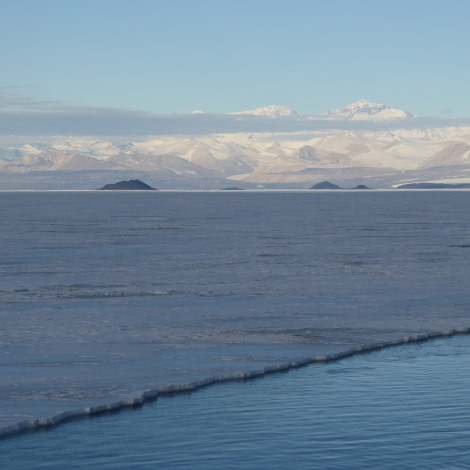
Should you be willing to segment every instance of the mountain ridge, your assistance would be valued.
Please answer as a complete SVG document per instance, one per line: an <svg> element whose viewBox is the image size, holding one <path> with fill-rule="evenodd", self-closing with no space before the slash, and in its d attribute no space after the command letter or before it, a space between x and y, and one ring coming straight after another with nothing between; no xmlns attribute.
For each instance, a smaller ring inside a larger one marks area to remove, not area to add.
<svg viewBox="0 0 470 470"><path fill-rule="evenodd" d="M300 115L290 107L286 106L273 105L269 105L269 106L257 108L250 110L235 112L230 112L226 114L233 115L246 115L261 116L275 118L295 117L299 117Z"/></svg>
<svg viewBox="0 0 470 470"><path fill-rule="evenodd" d="M363 120L390 120L411 118L415 117L412 113L396 108L391 107L384 104L376 103L372 103L366 100L362 99L338 109L333 109L324 114L324 116L330 119Z"/></svg>
<svg viewBox="0 0 470 470"><path fill-rule="evenodd" d="M357 101L346 105L338 109L331 109L327 112L320 115L311 117L342 120L373 120L382 121L412 118L417 116L409 112L383 104L370 102L364 99L361 99ZM263 117L277 118L294 117L301 118L302 116L293 109L287 106L271 105L244 111L230 112L226 115L247 115ZM193 114L203 113L201 111L193 111Z"/></svg>
<svg viewBox="0 0 470 470"><path fill-rule="evenodd" d="M130 136L112 138L58 136L39 138L18 137L15 146L9 137L3 147L0 135L0 154L7 157L0 160L0 189L21 188L22 182L36 180L39 187L47 187L48 182L61 178L60 187L70 187L74 180L84 183L85 174L104 178L100 181L124 179L130 174L149 180L154 186L181 189L188 187L217 188L243 184L247 187L305 187L324 180L332 180L344 187L352 187L365 181L374 188L386 188L410 182L470 181L470 125L440 127L434 126L423 127L421 120L407 119L379 120L383 124L364 127L357 126L354 112L361 113L371 109L372 117L383 116L383 112L396 109L359 100L329 119L324 119L318 127L313 120L311 127L304 127L304 117L288 120L259 116L253 119L240 117L240 121L253 125L254 130L224 133ZM269 120L287 122L288 126L276 131L264 131L257 118L263 123ZM352 113L349 120L341 121L345 111ZM339 126L323 124L336 121L344 123Z"/></svg>

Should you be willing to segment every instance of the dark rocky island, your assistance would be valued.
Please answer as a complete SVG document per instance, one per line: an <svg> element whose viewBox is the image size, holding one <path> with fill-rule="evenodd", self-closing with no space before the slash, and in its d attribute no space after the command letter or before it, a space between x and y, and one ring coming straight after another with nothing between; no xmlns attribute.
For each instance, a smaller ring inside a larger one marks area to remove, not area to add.
<svg viewBox="0 0 470 470"><path fill-rule="evenodd" d="M315 185L308 189L322 190L326 190L343 189L338 186L334 184L327 181L323 181L323 182L315 184Z"/></svg>
<svg viewBox="0 0 470 470"><path fill-rule="evenodd" d="M107 184L98 190L156 190L156 189L137 179L126 181L122 181L112 184Z"/></svg>
<svg viewBox="0 0 470 470"><path fill-rule="evenodd" d="M360 184L353 188L343 188L327 181L323 181L323 182L318 183L308 189L321 190L339 190L344 189L363 190L368 190L372 189L366 186L367 185Z"/></svg>

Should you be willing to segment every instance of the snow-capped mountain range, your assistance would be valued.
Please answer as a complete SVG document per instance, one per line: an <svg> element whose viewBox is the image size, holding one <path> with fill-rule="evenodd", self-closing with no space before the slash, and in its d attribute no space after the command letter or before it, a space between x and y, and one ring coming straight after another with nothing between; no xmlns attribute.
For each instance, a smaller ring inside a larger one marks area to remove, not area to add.
<svg viewBox="0 0 470 470"><path fill-rule="evenodd" d="M303 188L325 179L346 188L365 183L368 187L385 188L412 182L470 182L470 125L429 125L425 126L409 112L362 100L332 111L323 116L303 117L288 107L272 106L231 114L237 120L250 115L256 124L259 119L286 122L289 127L285 130L242 132L223 132L194 135L155 135L109 138L63 136L36 138L16 137L0 138L0 185L0 189L93 189L118 179L140 178L154 187L176 189L217 189L225 186ZM373 123L369 127L356 124L364 121ZM335 123L351 121L351 126Z"/></svg>
<svg viewBox="0 0 470 470"><path fill-rule="evenodd" d="M415 117L414 115L406 111L388 106L383 104L371 103L365 100L359 100L359 101L346 105L339 109L334 109L326 113L325 117L335 119L358 120L390 120L410 118Z"/></svg>
<svg viewBox="0 0 470 470"><path fill-rule="evenodd" d="M416 117L412 113L395 108L382 104L372 103L362 99L353 103L346 105L339 109L333 109L322 115L318 116L310 116L310 119L324 119L351 120L377 120L381 121L410 118ZM301 115L291 108L287 106L272 105L268 106L249 110L227 113L230 115L246 115L275 118L292 117L301 117ZM192 114L203 114L204 112L196 109Z"/></svg>
<svg viewBox="0 0 470 470"><path fill-rule="evenodd" d="M280 106L273 105L265 107L257 108L252 110L236 112L232 112L228 114L235 115L248 115L269 117L273 118L286 117L297 117L300 115L291 108L286 106Z"/></svg>

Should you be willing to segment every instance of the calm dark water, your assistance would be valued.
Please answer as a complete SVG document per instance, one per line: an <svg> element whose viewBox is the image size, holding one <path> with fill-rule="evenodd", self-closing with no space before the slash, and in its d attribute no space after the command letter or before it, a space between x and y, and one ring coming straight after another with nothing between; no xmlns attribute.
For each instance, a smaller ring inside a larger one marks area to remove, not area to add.
<svg viewBox="0 0 470 470"><path fill-rule="evenodd" d="M213 386L187 395L161 398L156 402L141 409L89 420L70 423L46 432L20 436L0 442L0 465L1 469L60 468L140 469L161 468L167 469L294 468L325 469L468 468L470 455L470 336L456 336L418 344L395 347L346 359L325 365L314 365L261 379Z"/></svg>

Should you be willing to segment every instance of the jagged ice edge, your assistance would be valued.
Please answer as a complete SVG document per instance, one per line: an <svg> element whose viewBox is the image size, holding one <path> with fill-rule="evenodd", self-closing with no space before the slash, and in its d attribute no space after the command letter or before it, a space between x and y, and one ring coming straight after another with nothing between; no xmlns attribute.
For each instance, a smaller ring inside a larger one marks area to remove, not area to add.
<svg viewBox="0 0 470 470"><path fill-rule="evenodd" d="M138 398L120 401L110 404L84 408L63 412L51 418L23 421L13 425L0 429L0 439L12 437L21 434L35 432L48 429L75 420L84 419L141 407L146 403L156 401L160 395L174 395L191 392L212 385L226 382L259 378L268 374L280 372L313 364L329 363L359 354L371 352L391 347L427 341L432 339L457 335L470 334L470 328L463 327L450 330L419 334L404 337L400 339L368 344L330 355L315 356L246 372L238 372L231 374L225 374L189 383L164 386L156 389L146 391Z"/></svg>

